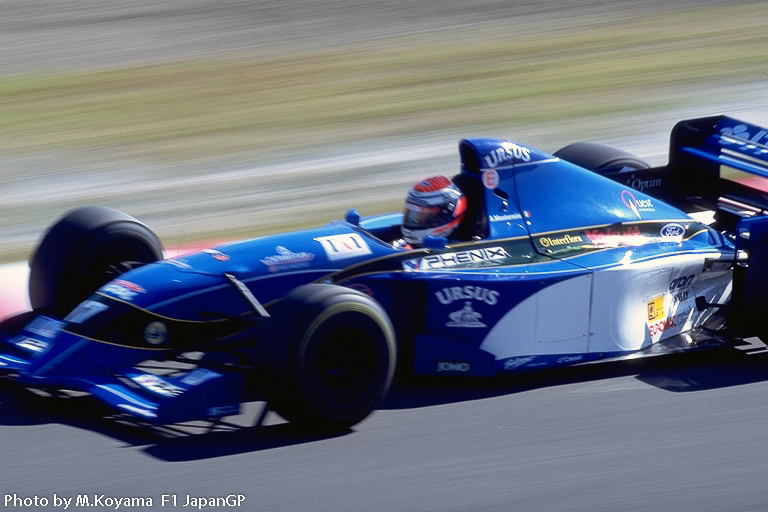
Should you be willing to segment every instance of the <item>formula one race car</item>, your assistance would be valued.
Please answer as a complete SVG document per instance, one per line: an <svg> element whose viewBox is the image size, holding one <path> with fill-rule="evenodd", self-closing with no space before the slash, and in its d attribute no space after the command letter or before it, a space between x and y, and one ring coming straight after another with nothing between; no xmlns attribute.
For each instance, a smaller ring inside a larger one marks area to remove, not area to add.
<svg viewBox="0 0 768 512"><path fill-rule="evenodd" d="M32 311L5 321L0 327L0 372L29 388L86 391L120 412L154 423L171 423L236 415L244 401L263 400L285 419L312 429L344 429L360 422L375 409L387 392L396 370L418 374L488 376L503 373L744 343L743 339L764 334L761 318L768 296L768 130L724 116L680 121L672 132L669 164L654 168L622 151L591 143L576 143L551 154L504 140L484 138L460 141L461 172L453 180L468 200L463 223L464 241L429 236L419 248L392 246L401 235L400 213L361 218L355 211L323 227L232 243L176 258L164 259L158 238L138 220L109 208L91 207L71 211L50 228L32 257L29 288ZM702 210L715 213L706 223L691 216Z"/></svg>

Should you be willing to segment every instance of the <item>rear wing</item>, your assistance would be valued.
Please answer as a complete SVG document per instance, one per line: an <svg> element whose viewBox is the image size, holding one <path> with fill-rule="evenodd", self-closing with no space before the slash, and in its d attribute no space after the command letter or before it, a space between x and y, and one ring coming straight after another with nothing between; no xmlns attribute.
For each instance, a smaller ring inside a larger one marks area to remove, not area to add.
<svg viewBox="0 0 768 512"><path fill-rule="evenodd" d="M734 228L739 219L756 215L768 214L768 129L726 116L721 115L679 121L671 131L669 161L666 166L647 169L632 170L630 176L626 171L610 172L605 175L634 188L638 188L687 212L706 210L715 211L717 220L725 228Z"/></svg>
<svg viewBox="0 0 768 512"><path fill-rule="evenodd" d="M725 116L716 116L689 120L679 122L672 130L668 174L680 198L684 197L694 201L698 198L708 209L724 209L747 214L764 213L768 208L768 129Z"/></svg>
<svg viewBox="0 0 768 512"><path fill-rule="evenodd" d="M768 155L768 128L762 127L722 115L682 121L676 124L671 133L669 163L662 172L668 177L678 199L683 203L694 204L715 212L713 228L733 233L733 241L737 249L747 251L748 263L737 252L733 268L732 308L728 314L733 332L740 337L758 335L765 339L766 286L768 286Z"/></svg>

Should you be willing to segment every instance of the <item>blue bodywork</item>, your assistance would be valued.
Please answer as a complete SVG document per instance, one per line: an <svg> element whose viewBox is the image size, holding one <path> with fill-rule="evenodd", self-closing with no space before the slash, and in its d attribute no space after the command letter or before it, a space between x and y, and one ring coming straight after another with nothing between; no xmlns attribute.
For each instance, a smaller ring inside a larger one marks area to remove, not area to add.
<svg viewBox="0 0 768 512"><path fill-rule="evenodd" d="M630 180L605 177L535 149L500 139L464 139L460 144L461 167L459 181L470 202L465 240L431 243L414 251L392 247L399 235L400 213L361 218L355 213L322 227L237 242L139 267L108 283L64 318L36 317L20 331L5 335L0 371L26 386L87 391L116 409L156 424L237 414L242 402L258 397L250 376L258 366L258 345L271 342L261 337L260 326L269 321L232 283L243 283L267 312L295 287L316 281L358 289L382 305L395 328L401 365L419 374L478 375L580 363L646 351L664 338L662 331L678 327L675 336L694 334L706 319L691 306L697 295L712 303L729 297L730 269L738 258L734 239L694 219L682 210L631 186ZM658 279L661 295L643 292L607 320L608 327L601 331L599 304L611 304L603 295L622 294L624 288ZM180 361L174 372L147 371L147 361ZM622 315L634 315L636 308L641 318L635 322L631 335L624 336ZM709 146L702 145L685 156L718 158ZM670 177L676 168L651 169ZM615 286L599 275L617 275ZM714 273L688 269L708 266ZM517 335L529 345L518 345Z"/></svg>

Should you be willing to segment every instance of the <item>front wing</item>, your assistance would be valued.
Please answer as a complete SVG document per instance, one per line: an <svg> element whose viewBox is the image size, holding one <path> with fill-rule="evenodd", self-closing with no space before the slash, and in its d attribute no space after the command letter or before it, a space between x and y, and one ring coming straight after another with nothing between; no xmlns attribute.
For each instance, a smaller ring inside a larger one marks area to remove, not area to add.
<svg viewBox="0 0 768 512"><path fill-rule="evenodd" d="M146 351L122 347L79 337L62 329L62 322L41 315L20 331L3 339L4 354L0 354L0 374L30 388L70 390L90 393L118 412L126 413L153 424L168 424L201 419L214 419L239 413L244 396L246 376L240 369L229 370L223 365L215 369L204 367L192 360L179 364L170 364L148 359Z"/></svg>

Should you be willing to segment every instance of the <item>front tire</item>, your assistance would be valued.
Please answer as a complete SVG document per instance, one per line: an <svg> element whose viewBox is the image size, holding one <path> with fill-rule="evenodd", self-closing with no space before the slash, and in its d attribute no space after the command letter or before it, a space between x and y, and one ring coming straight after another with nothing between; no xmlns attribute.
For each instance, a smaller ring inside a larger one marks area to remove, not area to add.
<svg viewBox="0 0 768 512"><path fill-rule="evenodd" d="M156 235L146 226L131 216L116 210L104 207L84 207L68 212L48 230L30 260L29 292L30 302L34 310L63 316L102 286L121 273L133 267L163 259L162 246Z"/></svg>
<svg viewBox="0 0 768 512"><path fill-rule="evenodd" d="M384 310L371 298L354 290L334 285L312 284L299 287L288 294L272 311L273 335L266 341L269 353L266 372L270 377L265 390L270 407L287 420L301 427L314 431L337 431L347 429L363 420L376 409L388 391L394 375L396 362L396 348L394 330Z"/></svg>

